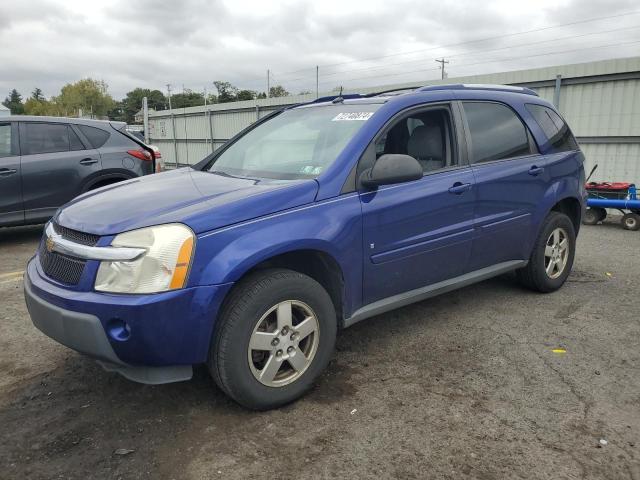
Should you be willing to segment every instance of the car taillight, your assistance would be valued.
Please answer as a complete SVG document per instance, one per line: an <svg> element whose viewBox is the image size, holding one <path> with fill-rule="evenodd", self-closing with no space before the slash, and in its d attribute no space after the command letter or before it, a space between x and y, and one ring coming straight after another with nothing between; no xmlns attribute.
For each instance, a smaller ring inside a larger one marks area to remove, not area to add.
<svg viewBox="0 0 640 480"><path fill-rule="evenodd" d="M128 150L127 153L132 156L141 160L146 161L152 161L153 159L151 153L147 151L142 149L137 149L139 150Z"/></svg>

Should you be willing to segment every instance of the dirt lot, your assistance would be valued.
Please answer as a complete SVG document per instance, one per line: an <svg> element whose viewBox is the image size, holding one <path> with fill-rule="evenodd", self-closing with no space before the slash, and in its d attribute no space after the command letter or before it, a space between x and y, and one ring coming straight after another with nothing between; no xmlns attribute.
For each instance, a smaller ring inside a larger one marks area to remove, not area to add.
<svg viewBox="0 0 640 480"><path fill-rule="evenodd" d="M201 368L190 382L161 386L141 386L104 371L92 361L54 343L31 326L24 304L19 273L35 249L41 228L0 229L0 479L48 478L194 478L470 478L493 479L535 478L640 479L640 233L625 231L616 223L582 229L574 272L563 289L552 295L538 295L522 289L508 275L371 319L341 333L334 359L315 389L294 405L266 413L248 412L225 398ZM114 453L119 449L133 450L124 456ZM553 352L562 346L567 353Z"/></svg>

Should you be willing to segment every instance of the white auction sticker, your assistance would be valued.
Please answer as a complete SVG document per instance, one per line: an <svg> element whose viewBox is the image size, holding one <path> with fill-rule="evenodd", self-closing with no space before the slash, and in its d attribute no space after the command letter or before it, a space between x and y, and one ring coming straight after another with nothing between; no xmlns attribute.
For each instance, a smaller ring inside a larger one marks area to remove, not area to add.
<svg viewBox="0 0 640 480"><path fill-rule="evenodd" d="M340 113L333 118L332 121L366 121L372 116L374 112L346 112L344 113Z"/></svg>

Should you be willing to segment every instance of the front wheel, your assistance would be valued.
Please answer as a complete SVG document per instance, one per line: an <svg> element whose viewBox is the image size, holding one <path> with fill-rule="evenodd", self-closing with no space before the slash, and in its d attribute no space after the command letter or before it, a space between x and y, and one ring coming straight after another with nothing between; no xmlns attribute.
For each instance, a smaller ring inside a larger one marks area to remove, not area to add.
<svg viewBox="0 0 640 480"><path fill-rule="evenodd" d="M553 211L546 217L535 243L527 266L517 271L518 278L524 285L534 290L545 293L555 291L563 285L571 271L575 253L576 238L573 223L566 214Z"/></svg>
<svg viewBox="0 0 640 480"><path fill-rule="evenodd" d="M209 365L213 378L221 389L240 404L251 409L262 410L278 407L296 399L308 390L329 361L334 348L337 329L337 320L334 306L328 294L320 284L308 276L293 271L281 269L268 269L251 274L237 285L222 310L211 346Z"/></svg>

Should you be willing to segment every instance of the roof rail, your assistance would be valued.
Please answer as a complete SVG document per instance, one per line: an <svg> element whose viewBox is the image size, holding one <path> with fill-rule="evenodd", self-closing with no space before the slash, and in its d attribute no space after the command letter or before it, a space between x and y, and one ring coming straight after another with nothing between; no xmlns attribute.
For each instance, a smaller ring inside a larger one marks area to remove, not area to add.
<svg viewBox="0 0 640 480"><path fill-rule="evenodd" d="M320 97L316 99L309 102L308 101L309 104L329 102L333 101L335 99L340 97L344 99L350 99L363 98L366 96L359 94L355 93L357 94L344 94L340 95L340 94L329 96Z"/></svg>
<svg viewBox="0 0 640 480"><path fill-rule="evenodd" d="M444 90L481 90L500 91L518 93L526 94L535 96L539 96L536 92L528 88L524 87L509 85L483 84L446 84L444 85L432 85L420 87L416 91L420 92Z"/></svg>
<svg viewBox="0 0 640 480"><path fill-rule="evenodd" d="M363 97L373 97L381 95L388 93L392 93L404 91L413 91L417 89L421 88L421 86L411 86L409 87L395 88L381 91L367 94L364 94Z"/></svg>

